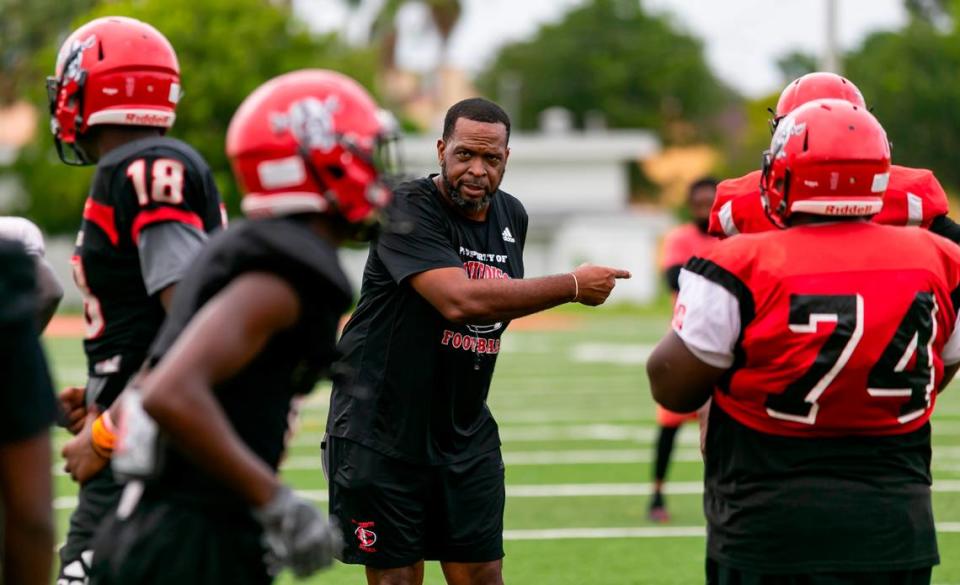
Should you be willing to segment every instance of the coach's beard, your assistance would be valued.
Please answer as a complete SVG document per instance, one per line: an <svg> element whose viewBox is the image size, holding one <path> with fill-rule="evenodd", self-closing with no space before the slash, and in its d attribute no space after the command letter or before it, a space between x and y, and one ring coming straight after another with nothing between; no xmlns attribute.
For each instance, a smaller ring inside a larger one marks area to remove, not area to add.
<svg viewBox="0 0 960 585"><path fill-rule="evenodd" d="M449 195L452 202L460 209L468 213L476 213L481 211L488 206L496 189L495 187L492 192L487 192L479 199L474 199L466 198L460 193L459 188L454 185L448 178L445 166L445 164L441 164L441 179Z"/></svg>

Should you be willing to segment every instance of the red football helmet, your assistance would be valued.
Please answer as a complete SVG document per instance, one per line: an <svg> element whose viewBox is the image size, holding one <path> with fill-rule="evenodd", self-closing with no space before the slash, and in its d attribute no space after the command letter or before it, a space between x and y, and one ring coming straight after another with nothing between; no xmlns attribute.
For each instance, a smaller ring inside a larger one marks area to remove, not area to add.
<svg viewBox="0 0 960 585"><path fill-rule="evenodd" d="M146 126L168 128L173 125L176 105L181 95L178 60L173 48L164 36L149 24L127 17L104 17L89 22L72 33L60 47L54 77L48 77L47 84L52 129L61 159L68 164L90 164L89 158L76 141L77 135L86 132L90 126L108 124ZM71 152L65 152L64 144L69 145Z"/></svg>
<svg viewBox="0 0 960 585"><path fill-rule="evenodd" d="M885 131L875 117L862 107L839 99L822 99L805 104L795 109L780 122L772 140L770 150L765 153L761 185L761 192L765 206L775 224L783 228L793 213L835 216L872 216L882 209L882 197L889 179L890 149Z"/></svg>
<svg viewBox="0 0 960 585"><path fill-rule="evenodd" d="M845 100L861 108L867 108L864 99L859 89L849 80L839 75L828 72L814 72L801 76L793 81L784 88L779 98L771 125L771 129L775 130L780 120L798 107L811 101L828 98Z"/></svg>
<svg viewBox="0 0 960 585"><path fill-rule="evenodd" d="M267 81L246 98L232 118L227 134L226 151L244 193L241 205L245 214L252 217L284 215L307 212L335 212L351 223L364 223L376 219L376 212L390 201L390 191L384 184L384 150L397 131L392 116L380 109L365 89L353 79L333 71L313 69L288 73Z"/></svg>

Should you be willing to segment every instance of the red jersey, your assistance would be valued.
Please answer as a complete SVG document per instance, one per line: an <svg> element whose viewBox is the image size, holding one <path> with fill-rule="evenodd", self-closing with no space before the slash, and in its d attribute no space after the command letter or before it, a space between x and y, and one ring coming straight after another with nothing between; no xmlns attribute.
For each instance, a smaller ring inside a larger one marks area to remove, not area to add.
<svg viewBox="0 0 960 585"><path fill-rule="evenodd" d="M960 300L960 247L923 230L895 228L864 222L836 222L747 235L723 241L705 258L695 258L685 267L677 309L678 333L695 353L729 371L714 395L715 404L740 423L756 431L783 436L821 437L854 435L891 435L912 432L928 421L942 379L944 363L960 363L960 351L953 337L957 315L954 299ZM738 314L725 319L724 299L732 299Z"/></svg>
<svg viewBox="0 0 960 585"><path fill-rule="evenodd" d="M948 212L948 203L944 189L930 170L891 165L888 187L883 198L883 209L872 219L877 223L888 225L929 227L933 219ZM761 172L754 171L742 177L722 181L717 188L716 196L711 212L708 233L721 238L743 233L756 233L775 229L763 207L759 189Z"/></svg>
<svg viewBox="0 0 960 585"><path fill-rule="evenodd" d="M709 235L701 231L693 223L687 223L676 227L669 231L664 238L660 266L664 270L674 266L682 266L692 257L706 255L719 240L715 236Z"/></svg>

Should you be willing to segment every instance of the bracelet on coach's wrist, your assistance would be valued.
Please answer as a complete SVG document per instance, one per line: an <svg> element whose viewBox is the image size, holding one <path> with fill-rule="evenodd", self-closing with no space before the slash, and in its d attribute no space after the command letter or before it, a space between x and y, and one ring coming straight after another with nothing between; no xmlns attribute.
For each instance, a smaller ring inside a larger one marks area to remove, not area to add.
<svg viewBox="0 0 960 585"><path fill-rule="evenodd" d="M579 285L578 280L574 272L568 273L573 277L575 285L575 293L573 298L571 302L577 302L579 299Z"/></svg>

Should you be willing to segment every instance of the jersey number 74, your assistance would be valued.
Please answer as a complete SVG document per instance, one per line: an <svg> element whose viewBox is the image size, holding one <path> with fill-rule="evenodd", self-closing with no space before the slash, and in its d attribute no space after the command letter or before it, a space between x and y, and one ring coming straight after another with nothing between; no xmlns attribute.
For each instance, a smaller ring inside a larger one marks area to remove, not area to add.
<svg viewBox="0 0 960 585"><path fill-rule="evenodd" d="M809 424L815 423L819 407L818 400L844 368L864 335L864 300L859 294L841 295L795 295L790 296L789 329L796 334L815 333L821 323L836 323L835 329L827 338L810 367L800 378L789 384L783 392L767 396L765 404L767 414L775 418ZM932 344L937 332L936 316L938 309L935 297L930 292L918 292L881 356L869 372L867 393L876 397L909 397L900 410L898 422L906 423L922 415L929 406L935 380Z"/></svg>

